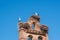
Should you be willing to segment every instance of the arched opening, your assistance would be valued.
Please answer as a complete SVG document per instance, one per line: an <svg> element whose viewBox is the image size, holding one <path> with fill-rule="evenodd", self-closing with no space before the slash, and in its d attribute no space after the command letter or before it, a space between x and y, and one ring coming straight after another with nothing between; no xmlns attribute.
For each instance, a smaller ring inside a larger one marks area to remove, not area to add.
<svg viewBox="0 0 60 40"><path fill-rule="evenodd" d="M42 37L40 36L39 35L38 40L42 40Z"/></svg>
<svg viewBox="0 0 60 40"><path fill-rule="evenodd" d="M29 35L28 38L28 40L32 40L33 36L31 35Z"/></svg>
<svg viewBox="0 0 60 40"><path fill-rule="evenodd" d="M34 30L35 26L35 22L33 22L32 26L32 30Z"/></svg>
<svg viewBox="0 0 60 40"><path fill-rule="evenodd" d="M34 26L36 25L32 24L32 30L34 30Z"/></svg>

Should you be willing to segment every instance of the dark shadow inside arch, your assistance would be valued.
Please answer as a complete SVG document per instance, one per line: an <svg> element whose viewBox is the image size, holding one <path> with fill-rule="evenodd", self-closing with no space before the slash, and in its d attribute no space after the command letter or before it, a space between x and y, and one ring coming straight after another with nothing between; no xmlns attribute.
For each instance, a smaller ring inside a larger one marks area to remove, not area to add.
<svg viewBox="0 0 60 40"><path fill-rule="evenodd" d="M28 38L28 40L32 40L33 36L31 35L29 35Z"/></svg>
<svg viewBox="0 0 60 40"><path fill-rule="evenodd" d="M40 36L39 35L38 40L42 40L42 37Z"/></svg>

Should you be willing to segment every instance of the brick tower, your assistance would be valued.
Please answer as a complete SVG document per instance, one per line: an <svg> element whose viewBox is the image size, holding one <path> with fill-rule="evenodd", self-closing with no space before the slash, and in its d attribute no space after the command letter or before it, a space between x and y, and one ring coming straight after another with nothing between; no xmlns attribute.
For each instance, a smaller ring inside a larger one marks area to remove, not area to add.
<svg viewBox="0 0 60 40"><path fill-rule="evenodd" d="M19 18L18 25L19 31L18 29L19 33L19 40L48 40L48 27L44 25L40 25L39 22L40 24L40 18L38 14L35 14L33 15L29 18L27 22L21 22Z"/></svg>

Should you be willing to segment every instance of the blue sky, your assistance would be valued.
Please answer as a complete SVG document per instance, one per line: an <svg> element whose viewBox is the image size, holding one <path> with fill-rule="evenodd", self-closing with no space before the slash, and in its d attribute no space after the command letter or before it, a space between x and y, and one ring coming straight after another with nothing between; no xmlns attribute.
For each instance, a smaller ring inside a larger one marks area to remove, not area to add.
<svg viewBox="0 0 60 40"><path fill-rule="evenodd" d="M49 40L60 40L60 1L58 0L0 0L0 40L18 40L18 28L17 30L18 17L22 17L21 18L23 22L27 21L29 17L33 14L35 13L33 12L35 12L39 13L41 20L40 19L40 24L44 24L48 26L49 28L49 35L48 33L49 37Z"/></svg>

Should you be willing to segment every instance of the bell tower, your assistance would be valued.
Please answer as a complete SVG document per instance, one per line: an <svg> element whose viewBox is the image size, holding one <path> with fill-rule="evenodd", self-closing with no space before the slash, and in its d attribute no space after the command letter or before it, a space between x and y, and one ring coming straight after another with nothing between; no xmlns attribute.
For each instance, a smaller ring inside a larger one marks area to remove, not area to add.
<svg viewBox="0 0 60 40"><path fill-rule="evenodd" d="M38 14L35 14L33 15L29 18L27 22L21 22L19 18L18 25L19 31L18 29L19 32L19 40L48 40L48 27L45 25L40 25L40 18Z"/></svg>

